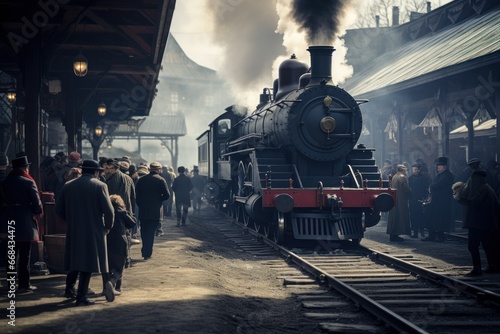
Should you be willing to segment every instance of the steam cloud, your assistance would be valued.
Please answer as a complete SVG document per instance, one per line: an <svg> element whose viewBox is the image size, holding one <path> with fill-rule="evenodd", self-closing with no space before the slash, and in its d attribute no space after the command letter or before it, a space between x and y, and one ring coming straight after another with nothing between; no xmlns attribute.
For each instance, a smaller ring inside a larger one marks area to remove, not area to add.
<svg viewBox="0 0 500 334"><path fill-rule="evenodd" d="M275 32L277 22L279 18L276 12L275 2L271 1L237 0L212 0L207 2L208 16L214 20L213 25L214 41L224 49L225 59L219 73L221 77L229 82L238 103L253 107L257 104L259 91L264 87L272 87L273 76L271 71L274 60L277 56L285 52L282 42L283 36Z"/></svg>
<svg viewBox="0 0 500 334"><path fill-rule="evenodd" d="M242 104L252 110L258 102L258 96L264 87L272 87L272 82L277 76L280 63L295 53L301 61L308 63L310 56L306 49L311 45L334 45L337 50L334 56L334 67L333 79L337 82L344 80L352 74L351 68L345 68L343 61L346 51L336 36L343 30L341 22L345 22L346 14L353 0L285 0L265 1L243 0L211 0L207 2L207 17L211 22L214 43L224 49L224 58L219 73L222 78L228 81L238 104Z"/></svg>
<svg viewBox="0 0 500 334"><path fill-rule="evenodd" d="M311 45L330 45L340 30L341 24L341 20L345 15L345 11L351 5L351 0L293 0L291 3L290 17L299 25L299 29L305 31L308 43Z"/></svg>

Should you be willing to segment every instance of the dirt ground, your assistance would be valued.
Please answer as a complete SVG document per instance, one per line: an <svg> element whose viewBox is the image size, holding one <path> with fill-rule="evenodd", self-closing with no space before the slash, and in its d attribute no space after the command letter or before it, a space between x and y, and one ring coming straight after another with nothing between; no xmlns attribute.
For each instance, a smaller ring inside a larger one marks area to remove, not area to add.
<svg viewBox="0 0 500 334"><path fill-rule="evenodd" d="M114 302L108 303L103 296L93 296L96 304L92 306L75 307L73 302L63 298L65 275L33 276L31 283L39 288L36 292L15 296L15 327L9 325L5 312L9 302L5 283L1 289L0 306L2 310L0 333L211 333L317 333L317 327L303 318L301 305L296 301L292 291L284 286L274 270L263 264L267 259L253 257L239 248L216 229L216 225L227 219L214 212L209 208L205 208L200 215L203 220L193 216L187 227L177 228L173 219L164 221L165 234L155 240L153 257L145 262L140 255L140 244L132 247L132 267L125 270L122 295L116 297ZM102 292L102 282L99 275L94 275L89 286L96 292Z"/></svg>

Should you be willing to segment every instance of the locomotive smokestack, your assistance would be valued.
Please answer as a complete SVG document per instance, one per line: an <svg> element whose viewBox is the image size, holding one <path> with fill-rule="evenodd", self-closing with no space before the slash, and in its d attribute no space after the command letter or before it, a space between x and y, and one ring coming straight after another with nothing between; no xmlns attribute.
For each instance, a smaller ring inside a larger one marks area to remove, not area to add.
<svg viewBox="0 0 500 334"><path fill-rule="evenodd" d="M323 83L323 84L327 83L331 84L332 78L332 54L335 49L331 46L311 46L307 49L310 53L311 57L311 78L308 86Z"/></svg>

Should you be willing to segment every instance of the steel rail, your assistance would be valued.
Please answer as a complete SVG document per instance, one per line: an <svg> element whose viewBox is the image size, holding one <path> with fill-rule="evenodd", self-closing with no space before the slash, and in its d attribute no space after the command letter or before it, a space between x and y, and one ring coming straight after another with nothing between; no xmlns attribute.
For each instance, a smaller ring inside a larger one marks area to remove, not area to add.
<svg viewBox="0 0 500 334"><path fill-rule="evenodd" d="M398 268L418 275L428 280L444 286L454 291L465 294L476 299L481 302L492 302L496 307L500 307L500 294L493 292L454 278L437 273L431 270L402 260L390 255L379 252L363 246L359 246L359 249L372 257L389 264L397 266Z"/></svg>
<svg viewBox="0 0 500 334"><path fill-rule="evenodd" d="M294 253L266 238L257 232L245 226L239 222L233 222L245 230L276 250L279 254L283 256L287 262L292 262L299 266L310 274L319 279L319 283L326 284L342 294L381 320L388 326L396 330L400 333L429 333L407 320L365 295L357 291L346 284L325 272Z"/></svg>

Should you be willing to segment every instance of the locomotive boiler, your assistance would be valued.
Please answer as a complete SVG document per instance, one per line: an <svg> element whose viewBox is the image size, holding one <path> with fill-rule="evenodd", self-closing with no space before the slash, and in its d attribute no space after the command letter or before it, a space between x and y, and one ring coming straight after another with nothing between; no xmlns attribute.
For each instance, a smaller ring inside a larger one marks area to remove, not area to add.
<svg viewBox="0 0 500 334"><path fill-rule="evenodd" d="M209 129L198 138L200 174L207 176L206 198L215 204L225 208L233 218L273 239L280 244L294 244L301 240L332 241L358 241L363 237L365 228L376 225L380 221L381 212L389 211L394 205L395 193L381 177L373 156L374 150L357 143L362 130L362 115L359 105L365 101L356 100L344 90L333 84L331 74L331 59L334 48L330 46L312 46L307 49L311 55L311 68L293 56L280 65L278 78L271 89L264 89L257 109L247 116L239 116L231 106L209 125Z"/></svg>

